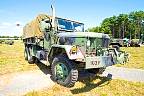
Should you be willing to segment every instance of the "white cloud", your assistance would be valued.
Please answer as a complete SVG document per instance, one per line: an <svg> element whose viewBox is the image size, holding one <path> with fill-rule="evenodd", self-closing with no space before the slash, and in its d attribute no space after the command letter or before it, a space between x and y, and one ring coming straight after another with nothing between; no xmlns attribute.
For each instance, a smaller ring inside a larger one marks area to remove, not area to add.
<svg viewBox="0 0 144 96"><path fill-rule="evenodd" d="M21 36L22 35L22 31L23 27L21 22L18 21L13 23L8 22L4 22L0 23L0 36ZM15 25L17 24L20 24L20 26Z"/></svg>

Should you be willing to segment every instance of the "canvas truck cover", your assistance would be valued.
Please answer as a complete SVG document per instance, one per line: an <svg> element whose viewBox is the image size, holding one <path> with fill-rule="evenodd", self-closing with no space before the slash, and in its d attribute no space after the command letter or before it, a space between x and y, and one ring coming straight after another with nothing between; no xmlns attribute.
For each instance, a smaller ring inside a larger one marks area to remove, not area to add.
<svg viewBox="0 0 144 96"><path fill-rule="evenodd" d="M32 37L37 37L38 38L43 37L44 33L42 31L41 33L40 26L40 22L44 19L50 18L49 17L49 16L45 14L39 14L36 18L29 23L24 26L23 31L23 39L29 38Z"/></svg>

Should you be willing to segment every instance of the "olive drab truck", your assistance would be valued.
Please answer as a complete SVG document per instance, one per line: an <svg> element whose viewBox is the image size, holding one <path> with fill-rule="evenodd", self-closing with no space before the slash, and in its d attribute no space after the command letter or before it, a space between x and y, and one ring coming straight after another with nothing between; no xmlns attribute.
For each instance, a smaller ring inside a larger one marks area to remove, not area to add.
<svg viewBox="0 0 144 96"><path fill-rule="evenodd" d="M79 70L88 70L88 71L96 74L100 73L108 66L115 64L119 60L115 54L119 54L118 56L122 56L120 58L121 62L124 62L125 58L126 58L124 53L120 54L115 49L109 48L109 44L110 38L107 34L90 32L84 32L84 25L85 24L74 21L61 18L44 14L40 14L32 21L26 25L23 29L23 41L25 46L24 55L26 60L30 63L41 62L41 63L51 67L51 75L53 80L61 85L68 87L70 87L74 85L78 78L78 74Z"/></svg>

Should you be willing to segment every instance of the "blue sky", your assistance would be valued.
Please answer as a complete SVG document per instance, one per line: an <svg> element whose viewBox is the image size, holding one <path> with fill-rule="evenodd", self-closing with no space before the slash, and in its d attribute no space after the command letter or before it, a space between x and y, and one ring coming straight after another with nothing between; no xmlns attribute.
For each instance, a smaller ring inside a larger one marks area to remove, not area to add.
<svg viewBox="0 0 144 96"><path fill-rule="evenodd" d="M87 28L96 26L100 25L100 24L104 18L123 13L129 13L133 11L137 11L141 10L144 11L144 0L55 0L54 4L56 9L56 16L60 17L74 20L79 21L85 23L85 27ZM30 21L39 14L41 13L45 13L50 14L50 6L51 0L1 0L0 3L0 35L7 35L11 36L16 35L22 35L22 29L25 24ZM20 23L21 25L19 28L18 26L17 28L16 23Z"/></svg>

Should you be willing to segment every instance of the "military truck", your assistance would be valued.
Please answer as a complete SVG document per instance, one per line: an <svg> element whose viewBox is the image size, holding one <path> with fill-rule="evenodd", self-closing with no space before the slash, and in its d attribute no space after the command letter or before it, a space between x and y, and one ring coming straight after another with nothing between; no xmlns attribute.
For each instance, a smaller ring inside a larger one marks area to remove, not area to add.
<svg viewBox="0 0 144 96"><path fill-rule="evenodd" d="M1 44L5 41L3 39L0 39L0 44Z"/></svg>
<svg viewBox="0 0 144 96"><path fill-rule="evenodd" d="M116 61L121 61L122 63L126 61L126 54L123 52L119 53L115 48L109 48L109 44L110 38L107 34L90 32L84 32L84 24L79 22L74 21L53 16L51 16L44 14L40 14L31 22L26 25L23 30L23 41L25 46L24 55L26 60L30 63L41 62L41 63L51 67L51 75L53 80L58 83L64 86L69 87L73 86L77 80L78 78L78 74L79 70L88 70L88 71L96 74L101 73L103 72L106 67L114 64L118 62ZM116 57L121 57L119 58Z"/></svg>
<svg viewBox="0 0 144 96"><path fill-rule="evenodd" d="M12 40L5 40L5 44L12 45L14 44L14 41Z"/></svg>
<svg viewBox="0 0 144 96"><path fill-rule="evenodd" d="M111 38L111 40L110 45L114 46L123 47L129 47L130 46L129 42L130 44L129 39L126 38L122 39Z"/></svg>
<svg viewBox="0 0 144 96"><path fill-rule="evenodd" d="M140 47L140 46L142 43L143 42L139 39L132 39L130 45L132 47Z"/></svg>

